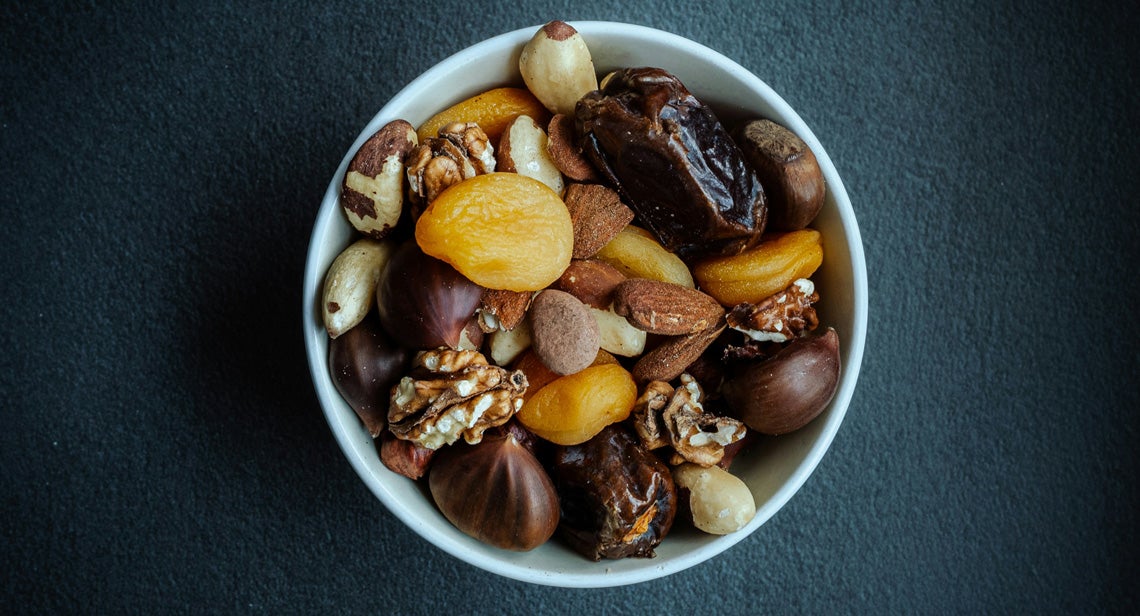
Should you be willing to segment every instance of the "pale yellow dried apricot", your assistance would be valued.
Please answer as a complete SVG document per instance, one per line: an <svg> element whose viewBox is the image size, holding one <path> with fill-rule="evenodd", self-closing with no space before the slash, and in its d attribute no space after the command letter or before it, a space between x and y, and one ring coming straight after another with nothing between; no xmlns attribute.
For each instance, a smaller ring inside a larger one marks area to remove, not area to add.
<svg viewBox="0 0 1140 616"><path fill-rule="evenodd" d="M756 303L787 287L796 279L810 277L822 263L823 255L820 233L812 228L765 236L760 244L738 255L714 257L696 264L693 273L702 290L716 299L724 306L733 306L742 302Z"/></svg>
<svg viewBox="0 0 1140 616"><path fill-rule="evenodd" d="M608 425L624 420L629 416L637 397L637 387L629 372L617 363L602 363L587 368L577 373L560 377L550 382L528 398L516 416L523 425L540 437L560 445L572 445L587 441Z"/></svg>
<svg viewBox="0 0 1140 616"><path fill-rule="evenodd" d="M486 288L516 291L533 291L545 288L559 278L570 262L573 248L573 230L569 214L561 198L542 182L514 173L492 173L475 176L447 188L430 204L417 221L415 231L416 241L425 253L448 263L470 280Z"/></svg>
<svg viewBox="0 0 1140 616"><path fill-rule="evenodd" d="M487 134L492 144L497 145L502 134L508 125L520 115L527 115L534 119L540 126L545 126L549 121L551 114L534 95L524 88L504 87L486 91L457 103L431 117L417 129L417 135L421 142L430 137L437 137L441 127L453 122L475 122Z"/></svg>
<svg viewBox="0 0 1140 616"><path fill-rule="evenodd" d="M679 257L662 246L649 231L633 225L627 225L595 255L596 258L612 265L628 278L644 278L677 284L691 288L695 287L693 278L688 267Z"/></svg>

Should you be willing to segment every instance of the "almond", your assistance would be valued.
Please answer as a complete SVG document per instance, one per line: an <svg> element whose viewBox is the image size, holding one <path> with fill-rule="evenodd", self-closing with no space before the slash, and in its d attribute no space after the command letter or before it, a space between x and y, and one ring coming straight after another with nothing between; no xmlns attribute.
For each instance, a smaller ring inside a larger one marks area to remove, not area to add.
<svg viewBox="0 0 1140 616"><path fill-rule="evenodd" d="M572 180L582 182L596 182L598 178L597 171L585 157L577 141L574 117L572 115L556 114L551 120L547 128L548 141L547 146L551 158L563 175Z"/></svg>
<svg viewBox="0 0 1140 616"><path fill-rule="evenodd" d="M485 289L480 300L479 315L478 323L480 328L487 334L498 330L508 331L512 330L522 322L532 299L532 293L528 291L515 291L496 289Z"/></svg>
<svg viewBox="0 0 1140 616"><path fill-rule="evenodd" d="M653 280L636 278L627 280L618 285L614 292L614 313L625 317L632 325L649 333L673 336L692 334L708 329L724 318L725 310L717 301L707 294L681 285Z"/></svg>
<svg viewBox="0 0 1140 616"><path fill-rule="evenodd" d="M622 203L617 193L610 188L597 184L572 184L567 187L564 200L572 221L574 242L572 257L582 259L592 257L615 237L632 221L634 214L631 209Z"/></svg>
<svg viewBox="0 0 1140 616"><path fill-rule="evenodd" d="M553 286L574 296L589 306L600 309L607 309L612 302L613 293L617 286L626 279L625 275L612 266L602 261L591 259L581 260L577 259L572 261L566 270Z"/></svg>
<svg viewBox="0 0 1140 616"><path fill-rule="evenodd" d="M677 336L669 338L640 358L634 366L631 372L635 380L640 383L655 381L670 381L678 377L689 368L724 330L726 326L723 321L703 331L685 336Z"/></svg>

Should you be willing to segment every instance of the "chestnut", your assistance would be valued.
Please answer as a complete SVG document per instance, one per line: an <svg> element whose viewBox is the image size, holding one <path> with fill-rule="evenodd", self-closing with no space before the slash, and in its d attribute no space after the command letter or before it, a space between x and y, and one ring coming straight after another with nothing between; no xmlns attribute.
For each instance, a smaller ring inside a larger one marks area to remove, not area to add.
<svg viewBox="0 0 1140 616"><path fill-rule="evenodd" d="M329 341L328 361L334 386L363 422L371 435L376 438L384 428L388 412L390 388L398 381L407 368L410 358L409 352L398 345L385 334L375 312L369 312L361 322L341 335Z"/></svg>
<svg viewBox="0 0 1140 616"><path fill-rule="evenodd" d="M771 231L792 231L805 228L814 220L822 208L826 191L825 182L818 161L808 145L792 131L770 120L758 119L744 124L734 135L747 161L760 180L768 199L769 216L767 229Z"/></svg>
<svg viewBox="0 0 1140 616"><path fill-rule="evenodd" d="M401 344L412 349L430 349L444 346L454 349L477 348L481 341L481 331L477 326L475 315L484 290L444 262L424 254L414 241L408 241L398 248L385 268L377 289L378 312L385 331Z"/></svg>
<svg viewBox="0 0 1140 616"><path fill-rule="evenodd" d="M740 373L725 381L721 389L725 400L747 426L763 434L780 435L800 429L820 414L830 402L837 389L840 372L839 340L834 328L828 328L824 334L797 338L770 358L751 364Z"/></svg>
<svg viewBox="0 0 1140 616"><path fill-rule="evenodd" d="M462 532L492 546L515 551L529 551L548 541L557 528L560 518L558 498L551 480L537 459L510 430L485 433L483 440L476 445L458 444L439 449L433 459L428 476L429 491L442 514Z"/></svg>

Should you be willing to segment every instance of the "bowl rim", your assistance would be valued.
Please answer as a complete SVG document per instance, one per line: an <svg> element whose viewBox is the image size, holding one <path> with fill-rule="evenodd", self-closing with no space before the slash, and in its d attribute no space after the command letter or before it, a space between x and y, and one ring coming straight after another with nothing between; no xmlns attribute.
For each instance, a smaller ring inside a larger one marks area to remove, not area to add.
<svg viewBox="0 0 1140 616"><path fill-rule="evenodd" d="M847 333L846 354L840 384L829 406L829 415L818 437L785 483L759 508L753 520L744 528L732 534L720 536L691 551L662 562L652 558L636 569L611 572L600 562L597 573L582 574L535 569L511 563L511 553L503 551L503 558L487 558L465 551L465 547L427 526L408 511L358 456L351 455L354 445L344 415L325 402L339 396L327 371L327 336L321 323L319 299L325 272L318 267L323 240L337 220L340 182L355 151L395 109L400 108L426 83L468 61L509 44L521 47L543 24L520 28L487 38L449 55L402 87L365 125L336 170L320 203L307 251L303 283L302 326L310 372L317 397L335 440L356 474L395 517L427 541L456 559L507 578L543 585L583 588L610 587L638 583L671 575L711 559L746 538L781 509L799 491L825 455L845 418L860 372L868 322L867 271L861 234L846 189L831 159L815 135L795 111L760 78L720 52L677 34L642 25L608 21L567 21L585 36L612 35L651 38L718 67L757 92L788 121L788 128L805 140L818 159L847 239L852 271L852 331Z"/></svg>

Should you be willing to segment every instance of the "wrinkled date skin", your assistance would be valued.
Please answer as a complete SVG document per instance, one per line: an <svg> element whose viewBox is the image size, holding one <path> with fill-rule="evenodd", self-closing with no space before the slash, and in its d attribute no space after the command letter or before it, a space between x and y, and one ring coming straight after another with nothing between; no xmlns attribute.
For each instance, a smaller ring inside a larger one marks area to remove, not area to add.
<svg viewBox="0 0 1140 616"><path fill-rule="evenodd" d="M556 448L550 462L550 472L561 503L560 534L574 550L593 560L654 556L654 550L671 528L677 508L677 493L670 469L655 456L642 448L627 431L617 426L610 426L586 443Z"/></svg>
<svg viewBox="0 0 1140 616"><path fill-rule="evenodd" d="M600 88L584 96L576 106L577 129L585 154L623 196L645 226L653 232L665 246L687 260L703 255L739 253L756 243L765 226L768 212L764 190L735 142L710 109L693 96L675 76L659 68L628 68L611 73Z"/></svg>

